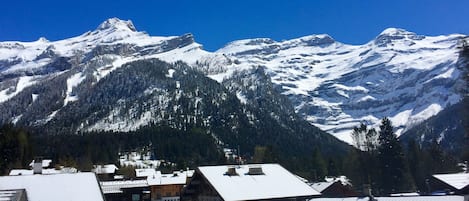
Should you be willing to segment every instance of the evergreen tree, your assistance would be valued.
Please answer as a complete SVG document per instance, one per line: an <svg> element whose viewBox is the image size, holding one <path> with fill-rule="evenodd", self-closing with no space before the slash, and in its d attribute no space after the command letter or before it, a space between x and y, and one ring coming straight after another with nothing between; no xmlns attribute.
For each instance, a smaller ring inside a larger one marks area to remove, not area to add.
<svg viewBox="0 0 469 201"><path fill-rule="evenodd" d="M312 174L311 178L316 181L322 181L327 174L327 169L326 162L325 162L319 149L315 148L313 151L311 162L312 170Z"/></svg>
<svg viewBox="0 0 469 201"><path fill-rule="evenodd" d="M442 173L453 173L459 171L459 169L457 166L457 161L450 155L444 152L437 140L433 140L427 151L428 163L429 168L430 166L430 170L431 174Z"/></svg>
<svg viewBox="0 0 469 201"><path fill-rule="evenodd" d="M10 169L15 168L22 168L26 166L32 159L32 149L29 140L29 134L25 131L21 129L15 128L11 123L3 125L0 129L0 175L7 174Z"/></svg>
<svg viewBox="0 0 469 201"><path fill-rule="evenodd" d="M381 193L387 194L406 191L411 190L413 185L409 177L406 165L402 148L400 143L398 139L393 130L393 127L391 122L387 117L383 118L380 126L379 137L378 136L379 143L378 154L380 170L380 189Z"/></svg>
<svg viewBox="0 0 469 201"><path fill-rule="evenodd" d="M425 162L425 153L415 141L416 140L411 140L408 144L406 158L407 158L407 162L409 165L409 172L412 178L415 183L417 189L421 192L426 192L427 190L427 186L425 181L428 175L428 167Z"/></svg>
<svg viewBox="0 0 469 201"><path fill-rule="evenodd" d="M7 174L10 169L15 168L25 168L32 158L32 146L29 139L29 134L25 130L14 127L12 123L8 123L0 126L0 175Z"/></svg>
<svg viewBox="0 0 469 201"><path fill-rule="evenodd" d="M273 146L256 146L254 149L254 155L252 161L254 163L273 163L278 162L278 154L276 154L272 147Z"/></svg>
<svg viewBox="0 0 469 201"><path fill-rule="evenodd" d="M335 160L331 158L331 159L328 160L328 164L327 168L328 176L339 176L339 170L337 164L337 160Z"/></svg>
<svg viewBox="0 0 469 201"><path fill-rule="evenodd" d="M357 192L363 192L363 185L369 183L366 179L363 173L362 163L360 161L360 152L356 150L350 150L347 155L344 159L342 168L344 173L347 177L352 182L354 187ZM376 167L375 172L377 169Z"/></svg>

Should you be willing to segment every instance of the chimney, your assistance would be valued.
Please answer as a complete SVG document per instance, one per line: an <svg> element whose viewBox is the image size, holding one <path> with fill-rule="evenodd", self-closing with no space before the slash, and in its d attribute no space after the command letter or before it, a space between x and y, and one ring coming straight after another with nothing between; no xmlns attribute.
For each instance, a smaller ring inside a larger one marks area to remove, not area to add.
<svg viewBox="0 0 469 201"><path fill-rule="evenodd" d="M238 175L236 171L236 168L233 166L229 166L227 171L226 174L226 175L230 176L234 176Z"/></svg>
<svg viewBox="0 0 469 201"><path fill-rule="evenodd" d="M249 166L248 174L251 175L262 175L264 174L261 166L251 166L250 168Z"/></svg>
<svg viewBox="0 0 469 201"><path fill-rule="evenodd" d="M37 157L34 159L33 168L33 174L42 174L42 157Z"/></svg>

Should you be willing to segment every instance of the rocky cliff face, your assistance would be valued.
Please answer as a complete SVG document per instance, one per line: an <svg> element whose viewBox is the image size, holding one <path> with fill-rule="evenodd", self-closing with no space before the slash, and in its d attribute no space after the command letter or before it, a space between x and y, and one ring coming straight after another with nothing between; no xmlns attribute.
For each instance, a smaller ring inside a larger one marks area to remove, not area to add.
<svg viewBox="0 0 469 201"><path fill-rule="evenodd" d="M464 85L460 78L461 72L457 67L460 42L464 36L456 35L429 37L415 34L404 30L391 28L384 31L373 40L366 44L356 46L343 44L335 41L328 35L314 35L286 41L278 42L268 39L255 39L236 41L217 51L229 57L234 57L244 66L263 66L275 85L291 100L297 113L316 126L347 142L351 142L350 134L352 128L362 122L375 126L385 116L389 117L397 128L396 133L399 135L407 130L441 111L446 107L461 101L461 89ZM230 68L224 76L230 77Z"/></svg>

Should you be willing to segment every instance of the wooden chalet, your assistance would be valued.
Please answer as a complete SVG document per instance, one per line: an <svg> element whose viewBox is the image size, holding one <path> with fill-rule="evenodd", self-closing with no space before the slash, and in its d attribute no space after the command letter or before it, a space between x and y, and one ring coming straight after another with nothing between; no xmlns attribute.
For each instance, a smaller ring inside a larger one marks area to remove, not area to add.
<svg viewBox="0 0 469 201"><path fill-rule="evenodd" d="M0 176L0 198L3 197L1 200L51 201L65 201L63 200L72 201L105 201L97 179L95 173L74 173L68 174L38 174L14 176ZM23 191L25 195L21 193Z"/></svg>
<svg viewBox="0 0 469 201"><path fill-rule="evenodd" d="M337 179L336 181L335 179L331 181L313 183L311 186L312 187L316 190L321 193L321 197L351 197L358 196L358 192L354 191L351 185L347 184L342 181Z"/></svg>
<svg viewBox="0 0 469 201"><path fill-rule="evenodd" d="M431 185L431 191L434 192L443 192L447 194L462 195L469 195L469 173L456 173L454 174L437 174L433 175L433 178L430 185Z"/></svg>
<svg viewBox="0 0 469 201"><path fill-rule="evenodd" d="M321 194L315 190L278 164L258 164L254 165L218 166L198 167L192 179L183 191L181 200L227 201L248 200L303 200L319 196Z"/></svg>

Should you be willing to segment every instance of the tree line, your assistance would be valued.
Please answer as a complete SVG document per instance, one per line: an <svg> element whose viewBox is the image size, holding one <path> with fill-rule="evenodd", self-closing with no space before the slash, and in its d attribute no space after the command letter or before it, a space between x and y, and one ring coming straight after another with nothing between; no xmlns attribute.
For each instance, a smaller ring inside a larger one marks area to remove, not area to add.
<svg viewBox="0 0 469 201"><path fill-rule="evenodd" d="M147 126L136 131L126 133L122 132L100 132L88 133L80 135L32 135L25 129L17 128L11 124L5 124L0 129L0 175L7 175L11 169L16 169L27 168L34 157L39 156L53 160L54 165L60 165L64 166L75 167L82 171L90 171L93 164L109 164L107 163L119 164L118 159L119 153L140 150L150 144L153 146L150 151L155 159L167 160L177 164L176 169L180 169L188 167L194 168L199 165L209 165L225 163L224 155L213 138L202 129L194 128L190 130L184 131L164 126Z"/></svg>
<svg viewBox="0 0 469 201"><path fill-rule="evenodd" d="M364 124L354 128L352 135L355 145L357 149L351 151L344 161L345 165L344 172L352 181L357 189L361 189L363 185L371 187L373 195L388 195L392 193L408 192L431 193L427 183L432 174L441 173L450 173L460 171L457 158L449 154L445 153L436 140L429 147L423 147L415 141L411 140L407 143L402 143L395 133L391 121L386 117L382 119L378 130L369 127Z"/></svg>
<svg viewBox="0 0 469 201"><path fill-rule="evenodd" d="M426 181L434 173L446 173L459 171L456 158L444 152L436 140L431 146L423 147L415 141L411 141L406 144L402 143L394 132L392 122L387 118L383 118L378 130L369 127L364 124L354 128L352 135L356 148L341 156L324 153L318 148L314 148L312 152L303 156L294 156L286 157L279 147L266 145L252 147L253 156L241 155L250 163L279 163L295 173L312 181L322 181L325 176L334 176L345 175L350 178L356 189L360 192L364 185L371 187L374 195L384 195L400 192L413 192L430 193ZM61 135L31 136L27 130L15 127L11 124L5 124L0 129L0 174L5 175L12 168L26 168L34 156L41 156L52 159L56 164L75 167L83 171L89 171L93 164L118 163L118 152L137 150L152 144L151 153L157 159L165 159L177 164L176 169L194 168L200 165L214 165L234 163L234 161L227 161L219 145L204 129L196 128L184 131L164 126L149 125L136 131L127 133L119 132L98 132L79 135Z"/></svg>

